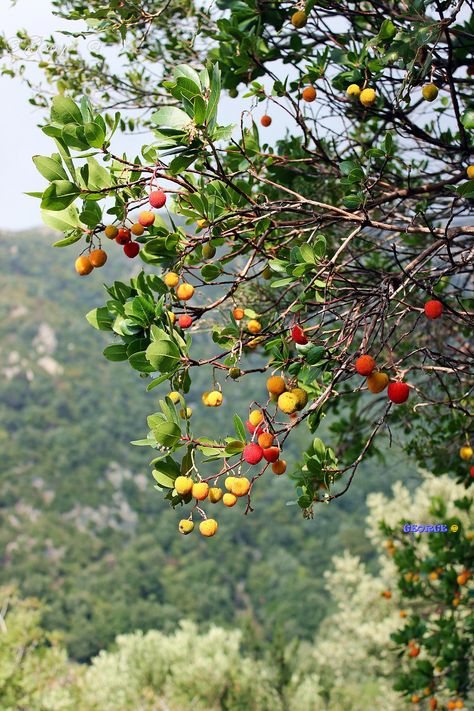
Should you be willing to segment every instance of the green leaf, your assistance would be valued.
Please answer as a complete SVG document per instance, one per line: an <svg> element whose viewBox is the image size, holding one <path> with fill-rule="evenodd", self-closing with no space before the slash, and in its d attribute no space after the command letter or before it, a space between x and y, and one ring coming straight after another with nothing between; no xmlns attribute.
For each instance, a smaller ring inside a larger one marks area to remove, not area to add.
<svg viewBox="0 0 474 711"><path fill-rule="evenodd" d="M89 156L87 163L89 169L88 178L88 188L94 190L101 190L112 186L113 182L109 173L105 168L101 166L95 158Z"/></svg>
<svg viewBox="0 0 474 711"><path fill-rule="evenodd" d="M57 180L68 180L68 176L62 165L61 161L56 159L44 156L37 155L33 157L33 161L37 169L43 177L44 177L50 182Z"/></svg>
<svg viewBox="0 0 474 711"><path fill-rule="evenodd" d="M474 129L474 110L470 109L470 110L465 111L461 118L461 122L465 129Z"/></svg>
<svg viewBox="0 0 474 711"><path fill-rule="evenodd" d="M54 243L52 246L57 248L61 248L69 246L77 242L83 237L83 233L77 231L65 238Z"/></svg>
<svg viewBox="0 0 474 711"><path fill-rule="evenodd" d="M141 351L131 354L128 359L131 367L140 372L146 373L150 373L154 372L154 368L151 365L146 356L146 351Z"/></svg>
<svg viewBox="0 0 474 711"><path fill-rule="evenodd" d="M98 330L112 330L113 319L110 315L106 307L101 307L92 310L86 315L86 319L92 326Z"/></svg>
<svg viewBox="0 0 474 711"><path fill-rule="evenodd" d="M80 193L80 189L73 183L67 180L54 180L43 194L43 198L41 204L41 208L46 210L59 211L65 210L77 198Z"/></svg>
<svg viewBox="0 0 474 711"><path fill-rule="evenodd" d="M105 136L106 136L104 128L99 123L94 122L84 124L84 134L86 139L88 143L91 147L101 148L105 141Z"/></svg>
<svg viewBox="0 0 474 711"><path fill-rule="evenodd" d="M154 370L164 373L171 373L175 370L180 361L180 353L178 348L174 342L167 338L166 340L154 341L149 345L146 351L146 357L152 366Z"/></svg>
<svg viewBox="0 0 474 711"><path fill-rule="evenodd" d="M46 225L58 231L63 232L76 228L80 228L82 227L77 208L73 204L66 209L61 211L54 211L42 210L41 213L43 221Z"/></svg>
<svg viewBox="0 0 474 711"><path fill-rule="evenodd" d="M124 361L128 360L127 351L127 346L123 344L117 344L108 346L104 349L103 354L109 361L117 362Z"/></svg>
<svg viewBox="0 0 474 711"><path fill-rule="evenodd" d="M80 108L77 105L73 100L62 95L58 95L53 98L51 110L51 116L52 120L60 124L65 125L70 123L74 123L80 126L83 124L83 120Z"/></svg>
<svg viewBox="0 0 474 711"><path fill-rule="evenodd" d="M182 129L188 126L192 123L192 119L182 110L176 107L163 107L152 115L152 121L159 126L163 126L178 129Z"/></svg>
<svg viewBox="0 0 474 711"><path fill-rule="evenodd" d="M246 433L244 425L242 419L236 414L234 414L233 418L234 426L237 436L241 441L245 442L246 440Z"/></svg>
<svg viewBox="0 0 474 711"><path fill-rule="evenodd" d="M179 427L175 422L163 421L162 423L155 425L152 429L153 434L157 442L163 446L169 448L174 448L179 441L181 436L181 431Z"/></svg>

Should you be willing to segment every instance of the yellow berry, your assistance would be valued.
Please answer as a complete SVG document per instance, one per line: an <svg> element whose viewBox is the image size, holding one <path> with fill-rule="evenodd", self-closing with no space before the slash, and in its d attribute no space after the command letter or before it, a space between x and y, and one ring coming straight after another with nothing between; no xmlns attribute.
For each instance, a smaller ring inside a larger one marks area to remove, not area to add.
<svg viewBox="0 0 474 711"><path fill-rule="evenodd" d="M230 476L225 480L225 482L224 484L226 489L230 492L232 491L232 487L234 482L236 479L236 477Z"/></svg>
<svg viewBox="0 0 474 711"><path fill-rule="evenodd" d="M195 291L193 286L188 283L184 282L176 288L176 294L179 300L186 301L191 299Z"/></svg>
<svg viewBox="0 0 474 711"><path fill-rule="evenodd" d="M255 319L250 319L247 325L247 328L250 333L255 334L259 333L262 329L262 325L259 321Z"/></svg>
<svg viewBox="0 0 474 711"><path fill-rule="evenodd" d="M240 497L247 495L251 485L249 480L245 477L234 478L236 479L232 484L232 492L235 496Z"/></svg>
<svg viewBox="0 0 474 711"><path fill-rule="evenodd" d="M298 400L297 396L291 393L282 393L278 399L278 406L281 411L287 414L291 414L295 412L298 408Z"/></svg>
<svg viewBox="0 0 474 711"><path fill-rule="evenodd" d="M200 522L199 528L201 535L206 537L210 537L214 536L218 529L218 523L213 519L206 519Z"/></svg>
<svg viewBox="0 0 474 711"><path fill-rule="evenodd" d="M474 164L470 165L469 165L466 170L467 177L470 179L474 179Z"/></svg>
<svg viewBox="0 0 474 711"><path fill-rule="evenodd" d="M185 535L187 535L193 531L194 529L194 523L192 520L188 519L182 519L179 523L179 532Z"/></svg>
<svg viewBox="0 0 474 711"><path fill-rule="evenodd" d="M233 507L237 502L237 496L236 496L232 493L225 493L223 496L223 502L226 507Z"/></svg>
<svg viewBox="0 0 474 711"><path fill-rule="evenodd" d="M211 407L218 407L222 404L223 398L223 394L219 391L215 390L210 392L207 396L207 400L206 404Z"/></svg>
<svg viewBox="0 0 474 711"><path fill-rule="evenodd" d="M180 393L176 391L171 391L168 395L168 396L174 404L177 404L180 400Z"/></svg>
<svg viewBox="0 0 474 711"><path fill-rule="evenodd" d="M223 494L223 490L219 487L211 487L209 490L209 499L211 503L218 503L222 498Z"/></svg>
<svg viewBox="0 0 474 711"><path fill-rule="evenodd" d="M250 413L249 418L250 423L254 426L257 426L263 421L264 417L262 412L258 410L255 410Z"/></svg>
<svg viewBox="0 0 474 711"><path fill-rule="evenodd" d="M375 103L376 99L376 91L372 88L367 88L362 90L359 97L360 101L364 107L371 107Z"/></svg>
<svg viewBox="0 0 474 711"><path fill-rule="evenodd" d="M190 477L182 476L178 476L175 481L174 484L177 493L184 496L188 494L192 491L194 483Z"/></svg>
<svg viewBox="0 0 474 711"><path fill-rule="evenodd" d="M297 399L297 410L301 410L307 405L308 399L308 393L304 389L300 388L297 388L290 390L290 394L294 395Z"/></svg>
<svg viewBox="0 0 474 711"><path fill-rule="evenodd" d="M461 459L465 461L467 461L471 459L473 455L473 450L471 446L467 445L462 447L461 446L459 453Z"/></svg>
<svg viewBox="0 0 474 711"><path fill-rule="evenodd" d="M164 277L164 281L167 286L171 288L173 288L177 286L179 282L179 276L177 273L173 272L168 272Z"/></svg>
<svg viewBox="0 0 474 711"><path fill-rule="evenodd" d="M208 484L204 482L200 482L198 483L194 483L192 487L192 497L200 501L201 501L207 498L209 490Z"/></svg>
<svg viewBox="0 0 474 711"><path fill-rule="evenodd" d="M389 381L389 377L386 373L380 372L372 372L367 378L367 384L368 390L372 393L376 394L382 392L387 386Z"/></svg>
<svg viewBox="0 0 474 711"><path fill-rule="evenodd" d="M190 419L192 416L193 412L192 408L188 407L184 408L180 408L180 417L183 419Z"/></svg>
<svg viewBox="0 0 474 711"><path fill-rule="evenodd" d="M306 13L303 11L296 11L291 17L291 24L297 29L303 28L306 24L308 19Z"/></svg>
<svg viewBox="0 0 474 711"><path fill-rule="evenodd" d="M361 91L360 87L356 84L351 84L347 89L346 93L351 99L353 98L357 98L361 95Z"/></svg>
<svg viewBox="0 0 474 711"><path fill-rule="evenodd" d="M422 87L422 95L425 100L431 102L437 98L438 94L438 89L436 85L432 83L428 83Z"/></svg>
<svg viewBox="0 0 474 711"><path fill-rule="evenodd" d="M118 229L116 226L112 225L107 225L104 230L106 237L112 240L116 238L118 233Z"/></svg>

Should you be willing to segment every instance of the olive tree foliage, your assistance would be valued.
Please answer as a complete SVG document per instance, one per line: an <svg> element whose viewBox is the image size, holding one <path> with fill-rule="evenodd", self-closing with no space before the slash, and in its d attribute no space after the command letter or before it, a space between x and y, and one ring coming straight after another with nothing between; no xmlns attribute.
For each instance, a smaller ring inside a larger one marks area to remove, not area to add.
<svg viewBox="0 0 474 711"><path fill-rule="evenodd" d="M131 227L136 209L147 208L150 189L165 189L169 212L136 238L145 270L126 283L108 284L106 303L87 316L94 327L112 333L105 357L127 362L147 380L150 391L167 380L180 402L166 398L148 419L149 435L135 443L155 448L154 475L158 486L173 505L192 504L191 494L179 495L173 485L179 473L221 484L227 474L247 474L245 413L235 413L233 427L223 421L221 439L209 441L203 426L196 432L186 412L195 369L206 368L210 390L231 398L233 388L250 373L282 374L288 391L297 388L308 394L308 404L277 406L267 394L264 375L248 408L260 410L282 453L293 430L305 424L313 434L328 413L334 415L326 443L316 436L293 474L299 505L308 518L320 502L329 502L347 492L363 457L387 452L394 432L418 461L438 474L451 470L467 487L474 481L458 450L469 443L472 395L473 249L472 205L474 182L467 175L473 152L474 109L472 95L474 21L471 1L285 2L239 0L201 7L187 2L83 2L54 3L62 17L85 20L87 26L71 23L73 35L96 43L81 55L73 45L59 56L53 45L42 60L48 82L34 97L52 109L41 130L51 137L53 155L35 157L36 166L49 183L40 197L45 223L65 233L55 246L69 248L76 257L104 245L104 226ZM391 381L408 383L409 401L395 405L383 390L377 397L353 367L360 354L369 354ZM121 131L137 127L146 133L140 156L128 156L121 148ZM242 98L247 108L229 125L218 111L223 93ZM195 287L194 298L183 302L162 279L170 270ZM272 146L258 122L264 113L282 128ZM424 304L431 299L441 303L444 313L434 321L425 317ZM269 464L252 468L246 513L251 510L251 493ZM193 328L184 331L172 318L184 314L192 316ZM206 357L196 356L192 341L196 335L206 346ZM203 458L212 464L212 475L205 477L199 467ZM317 99L305 102L303 89L314 86ZM242 306L246 318L236 321L232 309ZM207 516L196 503L190 513ZM421 89L430 86L429 101ZM48 97L55 85L60 95Z"/></svg>

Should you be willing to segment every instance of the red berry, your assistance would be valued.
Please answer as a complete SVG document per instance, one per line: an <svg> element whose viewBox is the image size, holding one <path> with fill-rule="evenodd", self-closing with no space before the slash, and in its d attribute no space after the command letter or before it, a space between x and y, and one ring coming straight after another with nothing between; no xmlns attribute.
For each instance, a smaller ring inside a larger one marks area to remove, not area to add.
<svg viewBox="0 0 474 711"><path fill-rule="evenodd" d="M473 465L470 469L470 475L473 479L474 477L474 467Z"/></svg>
<svg viewBox="0 0 474 711"><path fill-rule="evenodd" d="M308 343L308 339L305 334L303 330L300 325L295 325L291 330L291 337L294 342L300 345L304 345Z"/></svg>
<svg viewBox="0 0 474 711"><path fill-rule="evenodd" d="M152 207L158 209L164 206L167 198L165 194L162 190L156 190L151 192L149 196L149 201Z"/></svg>
<svg viewBox="0 0 474 711"><path fill-rule="evenodd" d="M251 443L246 445L243 451L243 457L246 462L252 465L258 464L261 460L263 456L263 450L257 443Z"/></svg>
<svg viewBox="0 0 474 711"><path fill-rule="evenodd" d="M392 382L388 385L388 389L387 391L389 399L396 404L402 404L408 399L409 395L409 388L407 384L403 382Z"/></svg>
<svg viewBox="0 0 474 711"><path fill-rule="evenodd" d="M136 257L138 254L140 250L140 245L136 242L129 242L124 245L123 250L127 257L132 258Z"/></svg>
<svg viewBox="0 0 474 711"><path fill-rule="evenodd" d="M375 360L371 356L367 355L362 355L356 360L355 367L357 373L363 376L367 376L372 373L376 366Z"/></svg>
<svg viewBox="0 0 474 711"><path fill-rule="evenodd" d="M272 463L277 461L278 460L280 455L280 451L279 447L275 446L273 446L263 450L263 456L265 460Z"/></svg>
<svg viewBox="0 0 474 711"><path fill-rule="evenodd" d="M442 303L438 300L431 300L426 302L424 306L424 311L427 318L431 320L435 319L440 317L443 311L443 307Z"/></svg>
<svg viewBox="0 0 474 711"><path fill-rule="evenodd" d="M126 228L119 228L118 233L116 237L116 242L121 245L125 245L126 243L130 242L131 238L130 230Z"/></svg>
<svg viewBox="0 0 474 711"><path fill-rule="evenodd" d="M179 326L183 329L187 329L188 328L192 325L193 321L192 317L188 315L184 314L184 315L179 316L178 322Z"/></svg>
<svg viewBox="0 0 474 711"><path fill-rule="evenodd" d="M246 422L246 426L250 434L252 435L256 434L257 439L259 437L258 436L264 432L264 430L261 423L257 426L253 425L248 419Z"/></svg>

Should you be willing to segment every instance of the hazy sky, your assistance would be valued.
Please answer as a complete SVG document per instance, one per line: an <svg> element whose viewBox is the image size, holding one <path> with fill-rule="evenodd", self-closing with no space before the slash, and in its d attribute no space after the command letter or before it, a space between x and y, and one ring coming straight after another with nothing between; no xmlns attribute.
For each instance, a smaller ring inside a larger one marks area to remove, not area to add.
<svg viewBox="0 0 474 711"><path fill-rule="evenodd" d="M2 98L2 110L0 114L0 159L3 170L0 194L0 229L23 229L41 224L39 200L26 196L23 192L43 190L46 185L45 181L37 172L31 159L34 154L50 155L55 149L53 142L36 127L43 113L27 102L31 92L17 79L0 76L0 94ZM30 35L36 38L48 38L54 30L66 28L70 30L73 25L53 16L49 0L18 0L17 6L11 7L8 0L0 0L2 19L2 28L8 38L14 38L18 28L26 28ZM249 108L248 100L232 99L224 96L220 109L220 118L223 123L238 123L241 110ZM265 139L273 142L285 123L285 115L281 112L281 120L277 123L278 110L273 109L274 123L270 128L265 130ZM120 147L136 154L146 139L142 137L122 139ZM256 120L265 112L262 104L255 112ZM60 44L69 40L58 33L55 40Z"/></svg>

